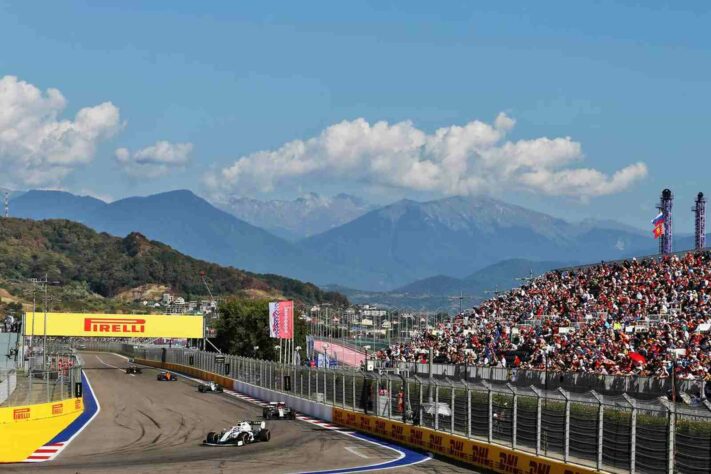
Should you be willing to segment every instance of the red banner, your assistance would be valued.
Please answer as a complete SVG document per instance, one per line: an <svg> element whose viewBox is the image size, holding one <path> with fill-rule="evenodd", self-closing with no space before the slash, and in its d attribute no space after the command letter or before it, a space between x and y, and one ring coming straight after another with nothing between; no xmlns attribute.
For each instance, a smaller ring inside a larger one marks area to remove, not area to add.
<svg viewBox="0 0 711 474"><path fill-rule="evenodd" d="M282 301L278 302L269 302L269 315L270 337L282 339L293 339L294 334L293 327L293 301Z"/></svg>

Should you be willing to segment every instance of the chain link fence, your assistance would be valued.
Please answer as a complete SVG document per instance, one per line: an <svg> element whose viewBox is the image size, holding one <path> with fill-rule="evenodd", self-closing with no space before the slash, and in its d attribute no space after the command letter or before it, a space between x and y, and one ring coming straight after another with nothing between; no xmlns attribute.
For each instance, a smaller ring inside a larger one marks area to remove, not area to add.
<svg viewBox="0 0 711 474"><path fill-rule="evenodd" d="M95 344L91 349L112 351L139 358L185 365L217 373L255 385L326 404L434 429L611 472L672 473L707 474L711 468L711 405L706 401L696 408L670 403L663 398L645 401L636 400L626 395L603 395L593 391L587 393L569 392L560 387L547 390L536 387L486 381L469 382L447 378L425 379L402 371L370 372L344 368L332 369L293 366L224 354L222 362L214 357L218 354L184 349L148 348L124 344Z"/></svg>

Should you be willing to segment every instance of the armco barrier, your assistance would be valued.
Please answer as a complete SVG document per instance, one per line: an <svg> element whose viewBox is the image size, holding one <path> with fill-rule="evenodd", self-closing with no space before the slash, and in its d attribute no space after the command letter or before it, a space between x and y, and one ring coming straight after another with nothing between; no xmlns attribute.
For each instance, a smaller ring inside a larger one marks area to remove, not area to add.
<svg viewBox="0 0 711 474"><path fill-rule="evenodd" d="M72 398L62 401L31 405L0 408L0 462L22 462L38 448L49 441L79 416L83 411L83 402L81 398Z"/></svg>
<svg viewBox="0 0 711 474"><path fill-rule="evenodd" d="M355 429L411 447L421 449L481 468L500 473L561 474L591 474L597 472L593 469L582 467L513 450L494 444L484 443L418 426L409 425L400 422L333 407L333 423Z"/></svg>

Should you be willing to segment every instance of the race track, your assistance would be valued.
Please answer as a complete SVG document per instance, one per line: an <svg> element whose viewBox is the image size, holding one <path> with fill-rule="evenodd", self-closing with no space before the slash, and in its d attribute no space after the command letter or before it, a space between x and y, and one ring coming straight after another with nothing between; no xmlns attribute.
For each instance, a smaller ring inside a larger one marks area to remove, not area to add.
<svg viewBox="0 0 711 474"><path fill-rule="evenodd" d="M226 394L199 393L194 382L182 378L175 382L157 382L155 369L144 368L143 374L128 375L122 370L127 364L125 359L113 354L83 353L86 372L102 410L88 427L53 462L3 466L3 472L90 473L125 472L214 472L289 473L361 466L394 459L398 456L390 450L357 440L336 432L298 421L277 421L267 422L273 436L269 443L257 443L243 447L204 447L200 444L207 432L223 430L239 419L261 420L261 408ZM389 472L472 472L437 460L432 460L416 466Z"/></svg>

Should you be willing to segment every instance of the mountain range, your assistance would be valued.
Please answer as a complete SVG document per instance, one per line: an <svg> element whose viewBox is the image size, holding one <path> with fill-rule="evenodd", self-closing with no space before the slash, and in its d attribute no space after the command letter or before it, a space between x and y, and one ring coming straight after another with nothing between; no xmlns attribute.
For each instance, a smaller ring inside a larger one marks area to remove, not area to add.
<svg viewBox="0 0 711 474"><path fill-rule="evenodd" d="M458 309L460 299L464 308L475 305L500 291L505 291L525 283L527 279L538 276L553 269L560 269L571 266L575 262L558 262L552 261L538 262L522 259L510 259L488 266L462 278L458 278L442 275L426 278L387 292L362 291L336 285L329 285L324 288L347 296L350 301L357 304L373 304L395 308L408 308L426 311L446 311Z"/></svg>
<svg viewBox="0 0 711 474"><path fill-rule="evenodd" d="M225 205L221 206L224 210L251 224L262 228L280 237L293 242L331 229L348 222L372 210L373 206L359 198L346 194L339 194L333 197L322 196L315 193L308 193L292 201L278 200L265 201L244 197L231 196Z"/></svg>
<svg viewBox="0 0 711 474"><path fill-rule="evenodd" d="M346 302L342 295L323 291L313 285L272 275L261 275L224 267L187 256L160 242L150 240L141 234L133 232L122 238L99 233L79 223L59 219L39 221L11 218L0 220L0 286L27 301L32 301L32 286L27 279L46 274L49 280L58 283L51 292L55 304L65 308L97 309L117 306L119 294L149 285L159 285L183 295L208 296L201 274L210 282L211 290L215 295L241 295L252 297L292 298L308 305L323 302L342 304Z"/></svg>
<svg viewBox="0 0 711 474"><path fill-rule="evenodd" d="M322 286L331 284L368 291L387 292L393 290L431 294L435 291L466 292L468 278L477 271L505 260L525 259L538 268L550 262L585 263L656 253L656 245L648 233L611 221L590 220L574 223L490 198L453 197L425 202L406 200L368 211L348 222L299 240L290 241L214 206L190 191L173 191L145 197L132 197L110 203L57 191L30 191L10 200L10 215L36 219L63 218L81 222L97 230L119 236L135 231L170 245L179 251L193 257L255 272L278 274L313 282ZM255 222L261 208L270 222L280 215L315 216L320 213L313 210L328 208L322 202L350 202L349 209L362 211L369 205L349 196L322 199L313 195L300 200L263 203L253 200L241 200ZM295 235L307 235L314 229L335 225L333 219L321 216L299 227L297 217L280 226ZM691 248L691 238L675 239L675 248ZM276 209L284 214L272 213L267 209Z"/></svg>

